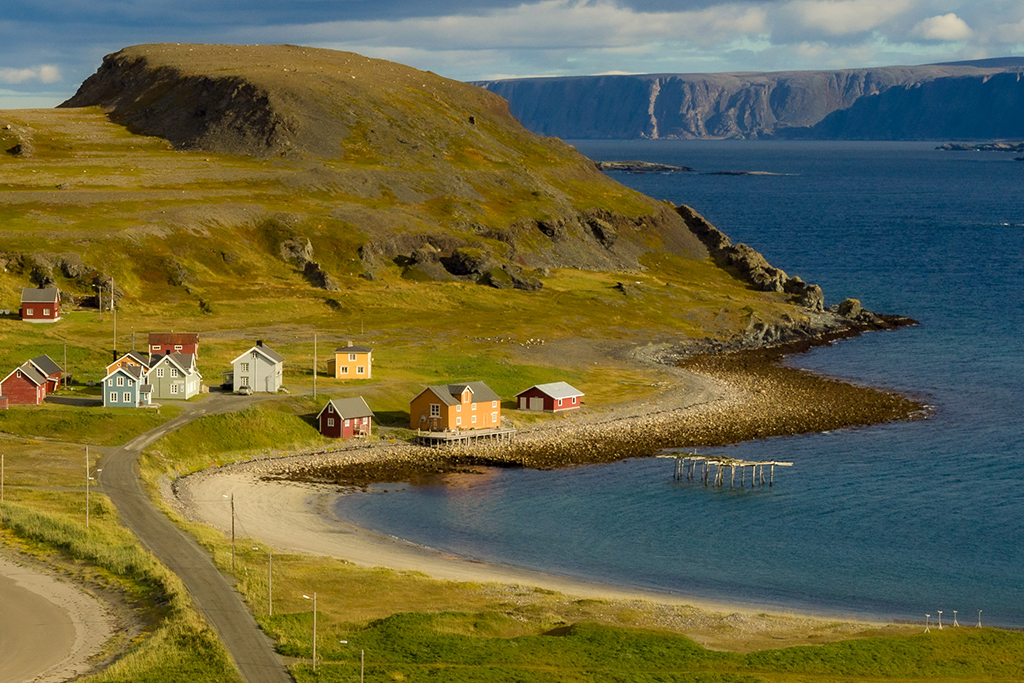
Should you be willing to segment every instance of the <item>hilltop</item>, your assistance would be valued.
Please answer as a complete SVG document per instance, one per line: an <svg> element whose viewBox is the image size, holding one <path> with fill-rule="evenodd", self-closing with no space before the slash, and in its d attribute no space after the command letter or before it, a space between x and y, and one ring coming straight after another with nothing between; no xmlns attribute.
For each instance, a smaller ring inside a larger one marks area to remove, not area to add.
<svg viewBox="0 0 1024 683"><path fill-rule="evenodd" d="M651 74L509 79L477 83L509 100L513 114L533 131L569 139L640 139L761 138L766 137L828 139L983 139L1024 137L1024 83L1024 58L1003 58L942 64L815 71L757 72L697 74Z"/></svg>
<svg viewBox="0 0 1024 683"><path fill-rule="evenodd" d="M419 339L510 333L519 337L736 341L756 345L880 322L856 306L826 313L822 291L774 267L747 245L735 245L693 211L654 200L616 183L569 145L528 132L510 113L506 101L483 89L400 65L344 52L284 46L162 45L133 46L110 55L69 101L57 109L0 112L0 209L5 235L0 290L6 307L16 308L21 286L57 284L69 303L95 307L97 288L113 289L124 313L171 327L250 336L257 320L261 336L294 339L296 330L331 329L340 339L352 336L352 325Z"/></svg>

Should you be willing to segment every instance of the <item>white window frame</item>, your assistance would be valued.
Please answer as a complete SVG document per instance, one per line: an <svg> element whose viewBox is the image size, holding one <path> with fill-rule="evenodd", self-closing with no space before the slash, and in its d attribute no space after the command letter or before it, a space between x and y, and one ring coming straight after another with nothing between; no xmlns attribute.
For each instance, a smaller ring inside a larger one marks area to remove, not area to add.
<svg viewBox="0 0 1024 683"><path fill-rule="evenodd" d="M429 405L430 411L430 417L441 417L441 408L440 404L433 403Z"/></svg>
<svg viewBox="0 0 1024 683"><path fill-rule="evenodd" d="M491 414L491 418L492 424L493 424L497 425L499 422L498 417L498 413L496 412L492 412Z"/></svg>
<svg viewBox="0 0 1024 683"><path fill-rule="evenodd" d="M562 407L563 403L563 399L559 398L558 400L557 398L557 405L558 407Z"/></svg>
<svg viewBox="0 0 1024 683"><path fill-rule="evenodd" d="M477 417L476 415L472 415L471 418L471 424L474 424L474 426L477 422Z"/></svg>
<svg viewBox="0 0 1024 683"><path fill-rule="evenodd" d="M177 368L172 367L171 369L170 367L170 376L171 378L175 378L178 376L178 372Z"/></svg>
<svg viewBox="0 0 1024 683"><path fill-rule="evenodd" d="M42 314L45 316L49 316L50 314L50 309L45 308L42 310Z"/></svg>
<svg viewBox="0 0 1024 683"><path fill-rule="evenodd" d="M357 354L355 353L349 353L348 356L349 356L348 361L353 362L357 361Z"/></svg>
<svg viewBox="0 0 1024 683"><path fill-rule="evenodd" d="M175 383L170 385L170 393L173 394L178 394L179 385Z"/></svg>
<svg viewBox="0 0 1024 683"><path fill-rule="evenodd" d="M327 420L327 426L330 427L334 427L334 418L332 417L328 417Z"/></svg>
<svg viewBox="0 0 1024 683"><path fill-rule="evenodd" d="M240 364L240 371L243 372L248 372L249 370L249 363L245 362L241 363Z"/></svg>
<svg viewBox="0 0 1024 683"><path fill-rule="evenodd" d="M346 427L350 427L351 425L351 419L346 419L344 422L344 426Z"/></svg>
<svg viewBox="0 0 1024 683"><path fill-rule="evenodd" d="M498 402L497 400L493 400L492 403L492 408L497 408L498 406Z"/></svg>
<svg viewBox="0 0 1024 683"><path fill-rule="evenodd" d="M126 403L130 403L131 401L131 396L130 392L123 392L123 400L122 402Z"/></svg>
<svg viewBox="0 0 1024 683"><path fill-rule="evenodd" d="M158 368L157 371L157 377L159 378L163 378L164 376L164 368Z"/></svg>
<svg viewBox="0 0 1024 683"><path fill-rule="evenodd" d="M116 386L124 386L124 376L119 374L116 378Z"/></svg>
<svg viewBox="0 0 1024 683"><path fill-rule="evenodd" d="M462 422L462 418L460 417L456 417L456 426L461 426Z"/></svg>
<svg viewBox="0 0 1024 683"><path fill-rule="evenodd" d="M177 351L181 351L183 347L181 346L183 345L174 345L174 350Z"/></svg>
<svg viewBox="0 0 1024 683"><path fill-rule="evenodd" d="M578 397L574 396L572 398L572 403L574 406L577 402L577 398Z"/></svg>
<svg viewBox="0 0 1024 683"><path fill-rule="evenodd" d="M456 407L456 412L461 412L462 404L458 404Z"/></svg>
<svg viewBox="0 0 1024 683"><path fill-rule="evenodd" d="M117 403L117 391L113 391L109 393L109 402L113 403Z"/></svg>
<svg viewBox="0 0 1024 683"><path fill-rule="evenodd" d="M349 366L341 366L339 373L339 374L343 374L345 375L349 374Z"/></svg>
<svg viewBox="0 0 1024 683"><path fill-rule="evenodd" d="M471 409L472 411L476 411L477 407L477 403L476 402L472 402L474 403L471 403Z"/></svg>
<svg viewBox="0 0 1024 683"><path fill-rule="evenodd" d="M34 309L32 308L26 308L25 310L25 314L26 316L30 316L34 314Z"/></svg>
<svg viewBox="0 0 1024 683"><path fill-rule="evenodd" d="M365 374L365 366L356 366L356 374Z"/></svg>

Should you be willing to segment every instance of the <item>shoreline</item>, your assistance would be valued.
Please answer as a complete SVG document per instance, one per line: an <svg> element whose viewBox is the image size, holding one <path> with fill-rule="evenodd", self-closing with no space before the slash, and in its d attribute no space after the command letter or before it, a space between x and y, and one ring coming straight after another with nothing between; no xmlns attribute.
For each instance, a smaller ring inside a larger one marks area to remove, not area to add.
<svg viewBox="0 0 1024 683"><path fill-rule="evenodd" d="M76 585L9 553L0 553L0 595L6 611L21 615L16 628L5 628L0 623L0 640L6 641L4 667L0 674L0 682L30 680L39 683L49 683L79 678L95 670L97 665L94 659L114 636L117 621L108 606Z"/></svg>

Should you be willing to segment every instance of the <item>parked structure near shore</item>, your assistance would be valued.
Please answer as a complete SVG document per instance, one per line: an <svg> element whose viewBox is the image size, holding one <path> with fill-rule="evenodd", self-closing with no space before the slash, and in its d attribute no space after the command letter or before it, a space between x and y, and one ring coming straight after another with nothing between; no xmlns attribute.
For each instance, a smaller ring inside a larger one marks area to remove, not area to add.
<svg viewBox="0 0 1024 683"><path fill-rule="evenodd" d="M724 457L718 457L684 453L682 454L656 456L662 458L671 458L675 460L673 479L677 480L700 481L706 486L724 486L724 476L726 468L730 468L730 489L736 486L736 468L740 468L740 487L745 489L746 483L745 471L747 467L751 467L751 488L766 484L765 467L770 467L770 472L767 481L769 487L774 486L774 471L776 466L787 467L793 466L793 462L767 461L747 461ZM699 474L697 470L698 462L701 468ZM712 467L717 468L712 476Z"/></svg>
<svg viewBox="0 0 1024 683"><path fill-rule="evenodd" d="M410 428L422 431L433 431L487 429L501 428L501 401L499 396L482 381L475 381L466 383L428 386L410 402Z"/></svg>
<svg viewBox="0 0 1024 683"><path fill-rule="evenodd" d="M579 408L584 394L564 381L551 383L536 385L516 395L518 409L523 411L546 412L559 412Z"/></svg>

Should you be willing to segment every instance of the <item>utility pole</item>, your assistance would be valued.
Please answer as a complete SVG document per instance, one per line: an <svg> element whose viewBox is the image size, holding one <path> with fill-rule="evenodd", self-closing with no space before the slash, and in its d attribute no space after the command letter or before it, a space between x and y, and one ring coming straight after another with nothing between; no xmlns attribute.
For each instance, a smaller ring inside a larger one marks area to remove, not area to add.
<svg viewBox="0 0 1024 683"><path fill-rule="evenodd" d="M110 302L113 318L113 361L117 361L117 341L116 318L116 311L114 291L114 280L111 276L110 283L111 297Z"/></svg>
<svg viewBox="0 0 1024 683"><path fill-rule="evenodd" d="M89 481L90 477L89 454L88 446L86 446L85 466L86 466L85 494L86 508L85 512L86 522L86 526L88 529L90 520L89 515Z"/></svg>
<svg viewBox="0 0 1024 683"><path fill-rule="evenodd" d="M0 503L4 503L4 455L0 453Z"/></svg>
<svg viewBox="0 0 1024 683"><path fill-rule="evenodd" d="M235 569L235 509L233 491L230 498L231 510L231 557L232 573Z"/></svg>
<svg viewBox="0 0 1024 683"><path fill-rule="evenodd" d="M64 388L67 388L68 375L67 364L67 351L66 338L63 341L63 384Z"/></svg>
<svg viewBox="0 0 1024 683"><path fill-rule="evenodd" d="M314 348L313 371L313 397L315 401L317 394L317 366L318 362L317 355L317 334L314 334Z"/></svg>

